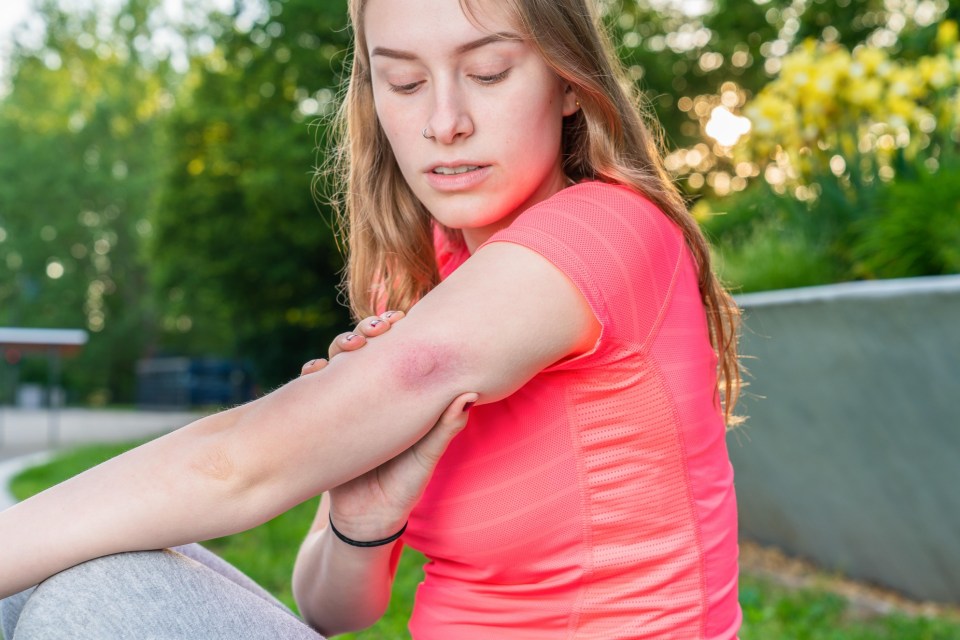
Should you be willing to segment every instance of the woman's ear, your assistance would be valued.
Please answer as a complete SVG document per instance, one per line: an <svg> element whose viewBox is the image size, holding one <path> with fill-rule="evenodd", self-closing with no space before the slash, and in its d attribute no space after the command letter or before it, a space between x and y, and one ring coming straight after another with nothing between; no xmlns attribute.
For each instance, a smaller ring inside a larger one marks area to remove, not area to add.
<svg viewBox="0 0 960 640"><path fill-rule="evenodd" d="M570 116L577 112L580 108L580 102L572 86L567 85L564 91L563 100L563 116Z"/></svg>

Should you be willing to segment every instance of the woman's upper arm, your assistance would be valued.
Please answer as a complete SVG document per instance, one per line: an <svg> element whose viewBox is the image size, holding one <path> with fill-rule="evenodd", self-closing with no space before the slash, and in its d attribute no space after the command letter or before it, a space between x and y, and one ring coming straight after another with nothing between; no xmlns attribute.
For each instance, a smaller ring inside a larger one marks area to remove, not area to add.
<svg viewBox="0 0 960 640"><path fill-rule="evenodd" d="M493 243L483 247L415 306L404 320L357 352L332 360L326 368L293 381L261 399L228 412L229 435L219 441L227 450L210 463L210 471L240 470L244 490L262 491L264 502L276 501L281 493L286 499L283 509L349 479L397 455L423 436L457 394L477 391L480 404L506 397L543 369L565 356L589 350L600 335L599 323L575 285L545 258L525 247L510 243ZM209 431L217 433L216 422Z"/></svg>
<svg viewBox="0 0 960 640"><path fill-rule="evenodd" d="M457 349L453 372L463 377L468 391L479 392L481 404L506 397L543 369L565 357L588 351L600 336L600 325L587 302L573 282L548 260L529 248L509 242L495 242L485 245L412 309L407 319L395 328Z"/></svg>

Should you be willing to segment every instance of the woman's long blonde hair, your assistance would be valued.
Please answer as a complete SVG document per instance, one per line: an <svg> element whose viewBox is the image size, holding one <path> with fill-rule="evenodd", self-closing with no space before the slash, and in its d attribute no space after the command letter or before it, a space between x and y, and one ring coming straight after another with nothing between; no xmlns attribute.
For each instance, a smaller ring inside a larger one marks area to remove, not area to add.
<svg viewBox="0 0 960 640"><path fill-rule="evenodd" d="M712 272L707 241L688 209L686 203L661 163L659 127L647 125L633 84L628 81L605 32L587 0L500 0L513 12L518 31L577 95L581 109L564 120L563 145L563 170L572 181L597 180L629 186L657 204L682 231L699 269L699 288L705 306L712 344L718 354L718 381L728 425L735 423L733 409L741 389L737 345L740 310ZM366 0L349 0L350 15L355 35L349 82L332 131L336 142L329 166L337 190L333 200L348 253L344 284L353 314L359 319L389 308L407 310L439 282L433 246L431 216L405 183L375 112L363 20ZM462 241L457 231L446 230L452 242ZM459 0L469 16L473 16L468 0Z"/></svg>

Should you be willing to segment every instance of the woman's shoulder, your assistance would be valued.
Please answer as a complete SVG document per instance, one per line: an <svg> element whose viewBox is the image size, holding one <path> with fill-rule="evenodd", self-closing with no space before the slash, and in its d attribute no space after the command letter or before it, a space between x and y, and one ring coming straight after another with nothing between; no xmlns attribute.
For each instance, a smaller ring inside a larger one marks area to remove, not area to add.
<svg viewBox="0 0 960 640"><path fill-rule="evenodd" d="M684 244L681 230L651 199L638 191L627 186L597 181L583 181L562 190L532 207L518 217L504 235L540 232L564 240L573 246L586 248L597 242L618 254L645 249L653 244L675 257Z"/></svg>
<svg viewBox="0 0 960 640"><path fill-rule="evenodd" d="M494 235L489 242L506 241L523 245L542 255L576 284L602 324L611 330L615 324L633 327L650 326L669 299L673 281L684 256L686 246L681 231L661 209L647 197L628 187L598 182L585 182L568 187L524 212L510 226Z"/></svg>
<svg viewBox="0 0 960 640"><path fill-rule="evenodd" d="M558 192L552 197L561 199L584 198L612 204L632 202L636 205L641 202L652 204L642 193L626 185L595 180L582 180Z"/></svg>

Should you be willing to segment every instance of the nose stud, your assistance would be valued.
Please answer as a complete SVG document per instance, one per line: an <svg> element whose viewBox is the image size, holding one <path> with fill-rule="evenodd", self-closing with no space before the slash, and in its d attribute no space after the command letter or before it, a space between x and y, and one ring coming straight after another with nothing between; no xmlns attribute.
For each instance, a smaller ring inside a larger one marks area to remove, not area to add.
<svg viewBox="0 0 960 640"><path fill-rule="evenodd" d="M421 132L421 136L422 134L423 138L428 139L431 137L427 135L427 127L424 127Z"/></svg>

